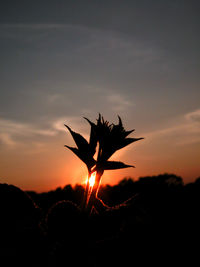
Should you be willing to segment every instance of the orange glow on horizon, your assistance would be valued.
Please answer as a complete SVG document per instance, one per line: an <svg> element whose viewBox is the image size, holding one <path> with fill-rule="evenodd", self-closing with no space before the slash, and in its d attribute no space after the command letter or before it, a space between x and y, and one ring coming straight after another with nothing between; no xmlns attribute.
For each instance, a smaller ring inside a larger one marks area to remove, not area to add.
<svg viewBox="0 0 200 267"><path fill-rule="evenodd" d="M80 162L78 158L68 155L64 149L56 149L54 146L50 148L56 152L52 154L48 150L38 155L34 154L27 155L22 149L21 153L14 149L7 152L1 149L0 157L1 165L0 172L1 183L6 183L15 185L23 190L34 191L40 193L54 190L59 187L63 188L67 185L72 185L73 187L80 184L85 187L89 179L86 166ZM120 160L134 165L137 167L110 171L105 171L102 177L101 182L102 186L108 184L112 186L116 184L125 177L131 177L136 181L141 177L155 175L166 172L170 173L174 173L182 177L185 183L194 182L199 175L200 171L199 161L199 151L187 150L183 148L181 156L178 150L173 152L173 156L164 160L163 153L159 154L157 145L149 147L147 143L148 152L142 147L136 147L134 153L127 151L126 154L121 156ZM186 153L191 160L189 164L187 161ZM152 148L154 150L155 156L152 155ZM118 161L118 157L111 159Z"/></svg>

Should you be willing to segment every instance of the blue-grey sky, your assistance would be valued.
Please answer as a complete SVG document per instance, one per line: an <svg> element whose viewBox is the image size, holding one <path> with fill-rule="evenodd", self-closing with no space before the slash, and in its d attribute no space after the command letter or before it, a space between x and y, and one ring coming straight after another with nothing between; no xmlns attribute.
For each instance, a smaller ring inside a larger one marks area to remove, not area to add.
<svg viewBox="0 0 200 267"><path fill-rule="evenodd" d="M68 183L81 182L86 172L85 166L68 151L64 149L63 144L74 144L62 124L69 124L74 130L79 131L88 136L89 127L82 117L86 116L93 120L101 113L110 121L117 122L117 113L122 117L125 127L129 129L135 128L135 137L145 136L145 140L116 155L116 159L136 164L137 169L111 172L105 175L105 182L116 182L125 176L137 177L165 172L172 172L182 176L186 182L191 181L200 175L200 52L200 37L199 33L200 23L200 2L193 0L152 0L98 1L94 0L74 1L37 1L1 1L0 16L0 145L0 176L3 182L13 183L27 189L44 190ZM69 168L72 164L77 167Z"/></svg>

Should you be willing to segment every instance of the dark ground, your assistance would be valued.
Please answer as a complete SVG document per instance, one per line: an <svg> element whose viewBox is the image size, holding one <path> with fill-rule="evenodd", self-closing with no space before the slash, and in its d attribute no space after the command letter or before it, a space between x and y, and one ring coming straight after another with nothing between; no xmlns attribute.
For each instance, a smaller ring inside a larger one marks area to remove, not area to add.
<svg viewBox="0 0 200 267"><path fill-rule="evenodd" d="M141 178L135 182L131 179L125 179L115 186L102 186L98 195L110 208L89 216L80 210L79 206L83 196L84 188L78 185L73 188L69 185L46 193L26 192L12 185L0 184L0 249L1 261L0 266L28 266L32 267L73 266L142 266L152 264L158 266L173 264L179 266L184 263L193 266L199 264L200 220L200 177L193 183L183 184L182 178L172 174L166 174L157 176Z"/></svg>

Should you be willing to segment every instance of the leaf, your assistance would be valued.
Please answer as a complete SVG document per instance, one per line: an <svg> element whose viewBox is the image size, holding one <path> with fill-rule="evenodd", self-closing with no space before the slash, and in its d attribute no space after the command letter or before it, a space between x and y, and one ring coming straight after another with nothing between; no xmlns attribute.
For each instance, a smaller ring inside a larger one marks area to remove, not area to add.
<svg viewBox="0 0 200 267"><path fill-rule="evenodd" d="M89 143L90 149L92 155L93 157L96 151L97 141L96 126L95 124L85 117L83 118L86 119L90 125L91 126L90 137Z"/></svg>
<svg viewBox="0 0 200 267"><path fill-rule="evenodd" d="M65 147L66 147L72 151L74 153L82 160L81 154L79 150L77 148L68 146L69 145L65 145Z"/></svg>
<svg viewBox="0 0 200 267"><path fill-rule="evenodd" d="M118 150L124 147L125 147L130 144L137 141L144 139L145 138L127 138L125 139L118 145L116 149Z"/></svg>
<svg viewBox="0 0 200 267"><path fill-rule="evenodd" d="M69 126L65 125L65 126L70 132L77 146L80 150L84 150L88 152L89 152L89 145L86 139L81 135L71 130L71 128Z"/></svg>
<svg viewBox="0 0 200 267"><path fill-rule="evenodd" d="M125 131L125 137L126 137L132 133L132 132L136 130L134 128L133 130L127 131Z"/></svg>
<svg viewBox="0 0 200 267"><path fill-rule="evenodd" d="M66 147L72 151L75 155L79 157L79 159L80 159L87 165L88 169L88 170L92 170L91 169L96 163L96 162L93 158L89 153L84 153L78 149L74 147L72 147L65 145L65 147Z"/></svg>
<svg viewBox="0 0 200 267"><path fill-rule="evenodd" d="M123 168L133 167L133 168L135 167L131 165L127 165L122 162L114 161L106 161L103 165L103 169L106 170L122 169Z"/></svg>

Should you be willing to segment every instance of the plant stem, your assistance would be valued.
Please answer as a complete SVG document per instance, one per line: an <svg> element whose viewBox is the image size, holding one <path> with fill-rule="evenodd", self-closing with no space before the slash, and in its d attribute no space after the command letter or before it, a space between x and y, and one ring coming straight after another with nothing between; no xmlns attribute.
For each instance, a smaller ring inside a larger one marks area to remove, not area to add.
<svg viewBox="0 0 200 267"><path fill-rule="evenodd" d="M86 210L88 196L89 188L89 180L91 173L92 172L88 171L88 175L87 182L84 194L82 203L81 204L81 208L82 210Z"/></svg>
<svg viewBox="0 0 200 267"><path fill-rule="evenodd" d="M103 172L100 168L100 170L97 170L96 177L95 185L94 185L89 201L88 201L86 209L89 214L91 213L92 209L98 194L98 192L100 185L101 178L103 174Z"/></svg>

